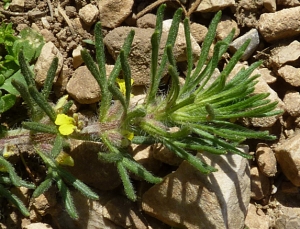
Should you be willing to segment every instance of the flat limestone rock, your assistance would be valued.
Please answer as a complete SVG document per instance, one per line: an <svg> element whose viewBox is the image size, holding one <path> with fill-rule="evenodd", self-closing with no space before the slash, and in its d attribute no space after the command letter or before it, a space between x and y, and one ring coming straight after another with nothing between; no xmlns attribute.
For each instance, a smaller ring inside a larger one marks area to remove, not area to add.
<svg viewBox="0 0 300 229"><path fill-rule="evenodd" d="M242 228L250 199L250 173L247 159L237 155L230 154L225 156L211 155L206 156L198 154L207 163L217 168L219 172L215 172L209 175L204 175L194 168L188 162L184 161L175 172L166 176L163 182L153 186L143 195L142 202L142 207L145 212L171 226L181 228L216 228L220 229L231 228Z"/></svg>

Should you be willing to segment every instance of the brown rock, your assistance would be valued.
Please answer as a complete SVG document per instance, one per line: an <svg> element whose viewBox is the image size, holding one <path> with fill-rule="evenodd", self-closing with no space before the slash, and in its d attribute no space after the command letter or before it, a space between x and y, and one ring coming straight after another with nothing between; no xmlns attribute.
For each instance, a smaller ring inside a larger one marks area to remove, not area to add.
<svg viewBox="0 0 300 229"><path fill-rule="evenodd" d="M34 67L35 76L35 80L38 85L40 86L44 85L45 80L50 66L55 56L56 57L58 58L58 67L56 73L56 77L57 77L63 65L63 56L51 41L48 41L43 47L40 54Z"/></svg>
<svg viewBox="0 0 300 229"><path fill-rule="evenodd" d="M215 12L219 10L223 9L227 7L233 6L235 3L235 1L233 0L202 0L199 5L195 12ZM194 0L190 2L192 3L196 0Z"/></svg>
<svg viewBox="0 0 300 229"><path fill-rule="evenodd" d="M97 20L99 14L99 10L98 9L95 5L89 4L88 4L79 10L79 16L82 21L87 25L90 26L94 24Z"/></svg>
<svg viewBox="0 0 300 229"><path fill-rule="evenodd" d="M263 2L264 8L268 10L268 11L274 13L272 12L276 12L276 0L263 0Z"/></svg>
<svg viewBox="0 0 300 229"><path fill-rule="evenodd" d="M284 97L283 101L285 104L286 111L291 115L291 116L296 117L300 116L300 95L298 91L287 91Z"/></svg>
<svg viewBox="0 0 300 229"><path fill-rule="evenodd" d="M251 174L251 198L255 200L260 200L266 197L270 194L270 187L271 189L269 178L264 175L259 171L257 167L252 167L250 172Z"/></svg>
<svg viewBox="0 0 300 229"><path fill-rule="evenodd" d="M23 229L52 229L52 228L49 224L43 223L34 223L30 224L24 227Z"/></svg>
<svg viewBox="0 0 300 229"><path fill-rule="evenodd" d="M191 23L190 27L190 31L192 35L195 39L197 43L202 43L204 40L208 30L206 27L198 23Z"/></svg>
<svg viewBox="0 0 300 229"><path fill-rule="evenodd" d="M286 82L295 87L299 87L300 85L300 68L296 68L292 66L288 65L285 65L279 69L278 72L278 73Z"/></svg>
<svg viewBox="0 0 300 229"><path fill-rule="evenodd" d="M270 177L274 177L277 172L277 164L275 155L273 151L268 145L263 143L259 143L257 146L256 155L256 159L258 166L259 169L265 176Z"/></svg>
<svg viewBox="0 0 300 229"><path fill-rule="evenodd" d="M116 224L122 226L122 228L127 228L146 229L150 228L161 229L167 228L167 226L160 222L156 219L146 215L143 215L141 211L136 204L125 197L121 196L117 196L109 201L104 207L103 212L103 217L110 220Z"/></svg>
<svg viewBox="0 0 300 229"><path fill-rule="evenodd" d="M156 22L156 15L148 13L141 17L137 19L137 27L142 28L155 28Z"/></svg>
<svg viewBox="0 0 300 229"><path fill-rule="evenodd" d="M69 94L73 99L82 104L89 104L97 102L99 102L101 98L100 89L100 88L96 80L85 65L77 68L68 83L66 89Z"/></svg>
<svg viewBox="0 0 300 229"><path fill-rule="evenodd" d="M239 35L240 31L236 22L231 18L229 16L223 15L220 22L219 23L217 27L216 34L216 36L218 40L223 40L226 36L227 38L228 34L233 30L231 29L235 29L235 33L233 38L235 38Z"/></svg>
<svg viewBox="0 0 300 229"><path fill-rule="evenodd" d="M161 166L161 165L160 161L156 160L152 152L152 146L150 145L140 145L132 144L131 147L132 147L132 151L131 153L135 161L142 165L144 167L149 171L155 174L156 173L158 172Z"/></svg>
<svg viewBox="0 0 300 229"><path fill-rule="evenodd" d="M271 56L270 60L273 65L278 68L285 64L289 62L296 61L300 56L300 42L297 41L297 40L293 41L293 42L282 45L271 50Z"/></svg>
<svg viewBox="0 0 300 229"><path fill-rule="evenodd" d="M152 149L154 151L152 153L154 158L164 163L175 166L179 166L182 163L183 159L177 156L162 144L161 143L157 143L157 144L152 145Z"/></svg>
<svg viewBox="0 0 300 229"><path fill-rule="evenodd" d="M250 229L269 229L270 223L269 217L260 209L257 209L255 205L250 203L248 209L247 215L245 221L245 226Z"/></svg>
<svg viewBox="0 0 300 229"><path fill-rule="evenodd" d="M102 24L103 27L114 28L115 28L119 25L130 15L134 1L132 0L121 0L123 1L115 0L100 0L102 1L98 1L98 6L100 13L100 20Z"/></svg>
<svg viewBox="0 0 300 229"><path fill-rule="evenodd" d="M258 27L261 34L264 38L265 40L269 42L285 38L296 36L300 33L300 21L299 17L300 13L300 7L293 7L295 8L290 8L281 10L274 13L265 13L260 16L259 23Z"/></svg>
<svg viewBox="0 0 300 229"><path fill-rule="evenodd" d="M97 192L99 196L99 200L92 200L88 199L76 190L71 192L74 202L74 204L78 212L79 220L75 220L71 219L64 208L59 208L55 214L52 214L52 216L55 220L58 226L57 228L64 228L69 229L73 228L80 229L121 229L123 228L115 224L111 221L107 219L103 216L103 212L104 206L108 201L112 199L115 193L108 191L99 191Z"/></svg>
<svg viewBox="0 0 300 229"><path fill-rule="evenodd" d="M299 187L300 185L300 135L299 133L292 136L294 137L289 138L275 148L275 155L278 162L279 163L282 170L285 175L294 185Z"/></svg>
<svg viewBox="0 0 300 229"><path fill-rule="evenodd" d="M131 68L132 77L134 81L134 85L150 85L150 74L151 52L151 37L154 31L155 30L150 28L146 29L131 27L118 27L105 36L104 42L113 58L117 59L118 55L123 44L127 36L131 30L135 30L135 35L132 44L131 51L129 55L128 61ZM180 24L179 31L174 47L174 55L177 61L186 61L186 44L183 30L183 26L184 25ZM163 31L161 39L161 43L159 49L158 63L159 61L160 63L163 52L167 38L168 25L170 25L171 20L166 20L168 21L164 21L163 27ZM192 51L195 58L199 56L200 52L200 48L196 41L192 39Z"/></svg>
<svg viewBox="0 0 300 229"><path fill-rule="evenodd" d="M266 83L269 84L276 82L277 79L272 72L273 71L271 71L267 68L262 68L258 69L261 75L261 76Z"/></svg>
<svg viewBox="0 0 300 229"><path fill-rule="evenodd" d="M71 146L71 150L69 153L72 157L74 161L74 166L66 166L65 169L72 173L76 178L80 180L86 184L99 190L111 190L115 188L121 184L121 181L115 165L111 163L107 163L103 162L98 159L98 153L102 147L101 143L90 142L72 141Z"/></svg>

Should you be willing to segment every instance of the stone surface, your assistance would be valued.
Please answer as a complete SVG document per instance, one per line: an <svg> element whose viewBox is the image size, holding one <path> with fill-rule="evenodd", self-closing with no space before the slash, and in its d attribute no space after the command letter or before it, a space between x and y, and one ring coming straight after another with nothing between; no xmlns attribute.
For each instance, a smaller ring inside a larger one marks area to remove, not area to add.
<svg viewBox="0 0 300 229"><path fill-rule="evenodd" d="M276 3L277 1L277 5L285 6L288 7L292 7L299 6L300 4L299 0L277 0Z"/></svg>
<svg viewBox="0 0 300 229"><path fill-rule="evenodd" d="M259 143L257 146L256 153L256 159L258 166L259 170L266 176L269 177L273 177L276 175L277 171L277 164L275 155L273 151L268 145L263 143Z"/></svg>
<svg viewBox="0 0 300 229"><path fill-rule="evenodd" d="M242 228L244 224L244 220L249 202L250 190L250 174L247 160L237 155L233 155L229 154L225 156L213 155L209 155L205 156L198 154L207 163L216 167L219 170L209 175L204 175L194 168L188 163L185 160L174 173L167 175L161 183L155 185L151 188L143 195L142 202L143 210L147 213L171 226L181 228L216 228L220 229L225 228Z"/></svg>
<svg viewBox="0 0 300 229"><path fill-rule="evenodd" d="M49 68L55 56L56 57L58 58L58 67L56 73L56 78L54 81L56 80L59 73L60 72L63 65L63 57L62 55L52 42L47 42L43 47L34 67L35 76L35 80L38 85L41 86L44 84Z"/></svg>
<svg viewBox="0 0 300 229"><path fill-rule="evenodd" d="M141 145L131 144L132 152L130 152L134 159L136 161L148 170L154 174L156 174L159 170L161 166L161 162L156 159L155 158L152 151L152 146L150 145Z"/></svg>
<svg viewBox="0 0 300 229"><path fill-rule="evenodd" d="M178 32L174 46L173 51L175 57L177 62L182 62L187 60L186 55L186 42L184 30L184 27L182 23L180 23L179 26ZM200 47L195 40L192 35L190 36L191 40L191 46L193 57L196 58L200 56L201 49L200 48ZM168 19L168 20L163 21L163 33L164 31L167 35L168 34L172 23L172 19Z"/></svg>
<svg viewBox="0 0 300 229"><path fill-rule="evenodd" d="M150 14L145 14L145 15L137 19L136 23L137 25L137 27L142 28L155 28L156 22L156 16L157 15L153 14L148 13Z"/></svg>
<svg viewBox="0 0 300 229"><path fill-rule="evenodd" d="M299 117L300 115L300 95L298 91L287 91L284 97L283 101L285 104L286 110L291 116L295 117Z"/></svg>
<svg viewBox="0 0 300 229"><path fill-rule="evenodd" d="M223 15L220 22L219 23L217 27L216 34L216 36L218 40L222 40L226 37L227 37L230 32L234 29L235 29L234 38L238 37L239 33L240 35L240 30L238 27L237 23L231 18L225 15Z"/></svg>
<svg viewBox="0 0 300 229"><path fill-rule="evenodd" d="M190 26L190 31L192 35L195 39L197 43L201 43L203 42L208 30L205 26L198 23L191 23Z"/></svg>
<svg viewBox="0 0 300 229"><path fill-rule="evenodd" d="M219 10L223 9L227 7L233 6L235 3L235 1L233 0L204 0L202 1L201 1L195 12L215 12ZM196 0L194 0L190 2L192 3Z"/></svg>
<svg viewBox="0 0 300 229"><path fill-rule="evenodd" d="M296 68L290 65L283 65L278 71L278 73L286 82L295 87L299 87L300 85L300 68Z"/></svg>
<svg viewBox="0 0 300 229"><path fill-rule="evenodd" d="M246 60L251 57L251 56L256 50L260 42L259 37L258 31L255 29L251 29L250 31L234 40L231 44L230 43L229 50L233 53L234 53L249 39L251 40L242 57L241 56L241 60Z"/></svg>
<svg viewBox="0 0 300 229"><path fill-rule="evenodd" d="M74 49L72 53L73 61L72 60L74 69L78 68L83 62L83 60L81 56L81 50L84 48L80 45L78 45L76 49Z"/></svg>
<svg viewBox="0 0 300 229"><path fill-rule="evenodd" d="M258 200L260 200L266 197L270 194L270 187L271 189L269 178L266 176L261 172L260 172L256 166L255 166L250 169L251 176L251 199Z"/></svg>
<svg viewBox="0 0 300 229"><path fill-rule="evenodd" d="M258 82L255 86L255 89L254 94L263 93L270 93L270 95L266 98L268 99L272 102L278 102L276 109L277 110L285 110L285 105L276 92L266 83L262 77L259 77L257 78ZM269 127L273 126L273 125L281 115L280 113L280 115L272 116L269 117L253 118L250 119L251 124L256 127ZM259 72L260 71L256 70L253 72L253 76L255 74L259 74Z"/></svg>
<svg viewBox="0 0 300 229"><path fill-rule="evenodd" d="M183 159L179 157L162 144L161 143L157 143L153 145L152 146L152 151L153 157L162 162L167 164L175 166L179 166L182 163Z"/></svg>
<svg viewBox="0 0 300 229"><path fill-rule="evenodd" d="M104 206L109 200L113 198L114 192L97 192L99 196L99 200L90 200L82 195L77 191L71 191L72 196L74 200L74 204L78 212L79 220L75 220L71 219L67 213L64 208L58 209L56 213L52 215L59 227L65 229L74 229L72 228L81 229L122 229L122 227L118 226L108 219L104 218L103 214L103 210Z"/></svg>
<svg viewBox="0 0 300 229"><path fill-rule="evenodd" d="M26 0L12 0L9 5L9 9L14 12L22 12L24 11L25 1Z"/></svg>
<svg viewBox="0 0 300 229"><path fill-rule="evenodd" d="M132 0L121 0L123 1L115 0L100 0L102 1L98 1L98 6L100 14L100 20L102 24L103 27L114 28L115 28L119 25L130 15L134 1Z"/></svg>
<svg viewBox="0 0 300 229"><path fill-rule="evenodd" d="M299 132L292 137L289 138L280 144L275 148L275 153L277 161L286 177L296 186L300 187L300 136Z"/></svg>
<svg viewBox="0 0 300 229"><path fill-rule="evenodd" d="M151 37L154 31L155 30L150 28L146 29L131 27L118 27L105 36L104 42L113 58L116 59L123 44L125 39L131 30L135 30L135 35L132 43L131 50L128 60L129 64L131 68L132 77L134 81L134 85L150 85L150 74L151 52ZM185 41L183 29L183 25L180 24L178 37L177 37L173 51L174 51L174 55L177 61L186 61L185 50ZM160 47L159 52L158 62L160 62L163 52L167 38L168 25L170 25L170 19L168 22L164 22L164 31L162 34ZM200 52L200 48L196 41L192 38L192 51L195 58L199 56Z"/></svg>
<svg viewBox="0 0 300 229"><path fill-rule="evenodd" d="M269 229L270 227L269 218L261 209L257 209L255 205L250 203L248 209L247 215L245 221L245 226L250 229Z"/></svg>
<svg viewBox="0 0 300 229"><path fill-rule="evenodd" d="M24 227L23 229L52 229L52 228L49 224L43 223L34 223L30 224Z"/></svg>
<svg viewBox="0 0 300 229"><path fill-rule="evenodd" d="M261 68L259 69L258 69L261 75L261 76L266 83L269 84L276 82L277 78L275 77L273 72L267 68Z"/></svg>
<svg viewBox="0 0 300 229"><path fill-rule="evenodd" d="M45 216L46 214L50 214L55 211L56 206L55 206L57 203L55 188L51 187L50 189L36 198L34 198L32 202L31 211L34 211L41 216ZM31 213L32 215L32 212Z"/></svg>
<svg viewBox="0 0 300 229"><path fill-rule="evenodd" d="M269 42L285 38L296 36L300 33L300 17L299 19L300 11L300 7L293 7L295 8L290 8L281 10L274 13L265 13L260 16L258 27L261 34L265 40Z"/></svg>
<svg viewBox="0 0 300 229"><path fill-rule="evenodd" d="M115 165L111 163L105 163L98 159L98 153L102 147L100 143L90 142L72 141L71 147L71 151L69 153L72 157L74 161L74 166L68 166L64 168L72 173L75 177L91 187L93 187L99 190L111 190L115 188L121 184L121 181Z"/></svg>
<svg viewBox="0 0 300 229"><path fill-rule="evenodd" d="M99 102L101 98L100 89L99 85L98 85L96 80L87 68L86 66L81 66L75 70L73 75L70 79L67 85L66 89L70 96L76 101L82 104L89 104L97 102Z"/></svg>
<svg viewBox="0 0 300 229"><path fill-rule="evenodd" d="M141 210L138 207L138 206L124 196L117 196L108 202L107 202L103 209L103 217L110 220L123 228L127 228L146 229L150 228L161 229L167 229L168 227L156 219L146 215L143 215Z"/></svg>
<svg viewBox="0 0 300 229"><path fill-rule="evenodd" d="M280 208L276 215L275 223L274 224L274 228L279 229L296 229L300 228L300 207L299 192L297 193L287 195L286 193L282 193L278 192L275 196L276 199Z"/></svg>
<svg viewBox="0 0 300 229"><path fill-rule="evenodd" d="M94 24L97 20L99 14L99 10L98 9L95 5L89 4L87 4L79 10L79 16L82 21L87 25L90 26Z"/></svg>
<svg viewBox="0 0 300 229"><path fill-rule="evenodd" d="M272 65L278 68L289 62L292 62L297 60L300 56L300 42L296 40L290 43L285 43L282 45L273 49L272 48L270 61Z"/></svg>
<svg viewBox="0 0 300 229"><path fill-rule="evenodd" d="M268 11L274 13L272 12L276 12L276 0L263 0L263 2L264 8L268 10Z"/></svg>

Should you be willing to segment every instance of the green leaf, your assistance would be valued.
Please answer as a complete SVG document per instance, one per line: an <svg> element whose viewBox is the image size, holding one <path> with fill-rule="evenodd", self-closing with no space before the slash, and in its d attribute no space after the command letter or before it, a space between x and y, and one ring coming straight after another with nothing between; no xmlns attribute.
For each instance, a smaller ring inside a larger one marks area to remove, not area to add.
<svg viewBox="0 0 300 229"><path fill-rule="evenodd" d="M10 109L15 104L16 100L16 96L11 94L7 94L5 95L0 97L0 113L2 113Z"/></svg>
<svg viewBox="0 0 300 229"><path fill-rule="evenodd" d="M36 122L23 122L22 124L23 128L34 131L39 132L54 134L58 134L58 131L56 127L54 126L52 126Z"/></svg>
<svg viewBox="0 0 300 229"><path fill-rule="evenodd" d="M68 213L72 219L78 219L79 217L76 209L74 205L73 199L70 192L68 188L65 184L61 179L58 179L57 181L57 185L60 192L60 194L64 203L66 209Z"/></svg>
<svg viewBox="0 0 300 229"><path fill-rule="evenodd" d="M35 198L36 198L47 191L51 186L53 181L53 178L52 177L48 175L43 182L41 182L39 186L34 190L36 191L34 191L32 196Z"/></svg>
<svg viewBox="0 0 300 229"><path fill-rule="evenodd" d="M122 162L118 162L117 164L117 168L121 179L124 187L125 193L128 198L133 201L136 201L137 199L133 186L131 182L128 174L125 167L124 166Z"/></svg>
<svg viewBox="0 0 300 229"><path fill-rule="evenodd" d="M96 200L99 199L99 196L94 192L86 185L78 179L73 176L72 174L60 167L59 168L57 171L60 176L70 184L74 186L81 194L90 199Z"/></svg>
<svg viewBox="0 0 300 229"><path fill-rule="evenodd" d="M29 217L30 213L29 212L23 203L17 196L13 194L9 191L3 186L0 183L0 196L4 197L10 201L13 204L17 207L24 216Z"/></svg>

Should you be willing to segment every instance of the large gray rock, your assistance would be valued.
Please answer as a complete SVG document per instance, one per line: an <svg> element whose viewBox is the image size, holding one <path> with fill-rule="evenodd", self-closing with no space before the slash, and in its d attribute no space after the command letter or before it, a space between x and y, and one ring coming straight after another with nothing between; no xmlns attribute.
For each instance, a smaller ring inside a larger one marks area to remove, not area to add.
<svg viewBox="0 0 300 229"><path fill-rule="evenodd" d="M204 175L194 168L188 162L184 161L175 172L166 176L162 182L152 187L143 195L142 204L143 210L152 216L174 227L191 229L196 228L216 228L221 229L225 228L236 229L243 228L245 216L250 199L250 176L248 160L237 155L205 155L197 154L205 161L219 170L209 175Z"/></svg>

